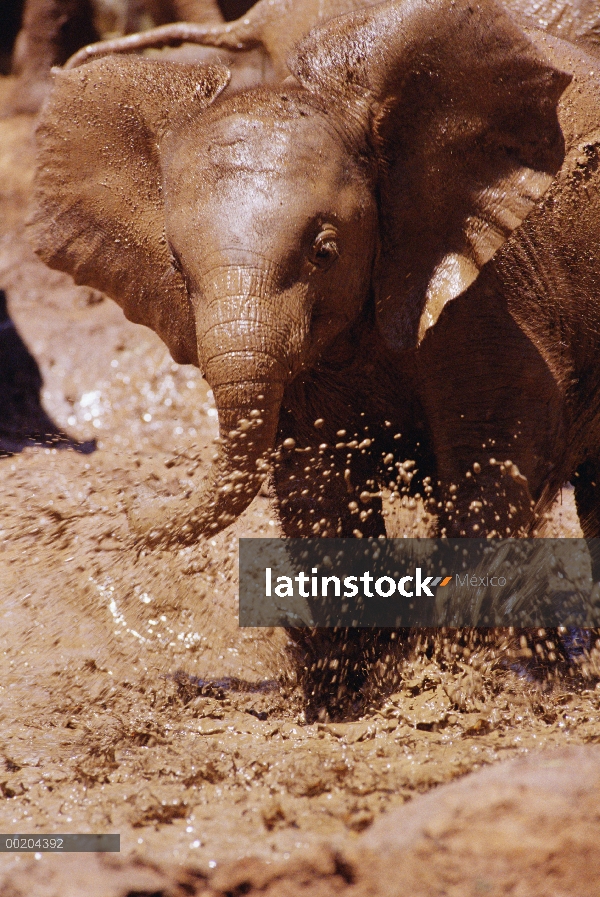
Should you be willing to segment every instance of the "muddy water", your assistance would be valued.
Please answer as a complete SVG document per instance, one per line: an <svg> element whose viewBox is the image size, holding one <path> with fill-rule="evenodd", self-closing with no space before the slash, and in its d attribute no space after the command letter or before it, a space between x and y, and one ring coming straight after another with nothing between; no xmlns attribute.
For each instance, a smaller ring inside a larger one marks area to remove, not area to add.
<svg viewBox="0 0 600 897"><path fill-rule="evenodd" d="M595 658L573 675L557 669L543 684L510 667L503 645L436 644L434 652L415 636L401 660L401 683L392 694L385 680L363 717L350 722L306 724L286 647L287 635L279 630L239 630L236 620L237 539L241 535L273 535L279 532L267 498L260 495L234 527L212 540L175 552L140 553L129 539L124 503L143 482L167 493L191 486L211 462L217 418L209 391L196 370L175 365L154 333L127 323L115 304L45 268L33 255L23 235L24 210L32 182L31 118L0 120L0 288L6 291L10 315L27 353L38 363L44 387L29 394L28 416L0 424L0 639L0 832L121 832L122 857L137 855L158 864L194 864L209 872L245 855L282 860L324 840L349 844L383 812L480 766L547 747L600 740ZM68 865L53 857L18 857L0 856L0 880L7 881L42 864L53 883L47 893L67 893ZM550 534L580 535L570 491L565 489L553 512ZM35 403L55 434L43 444L35 425Z"/></svg>

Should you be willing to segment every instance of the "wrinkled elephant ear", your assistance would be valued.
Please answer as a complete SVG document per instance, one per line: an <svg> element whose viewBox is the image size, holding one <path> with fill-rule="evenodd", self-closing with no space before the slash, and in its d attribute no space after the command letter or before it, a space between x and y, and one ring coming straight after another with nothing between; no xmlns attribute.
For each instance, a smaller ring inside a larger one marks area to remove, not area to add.
<svg viewBox="0 0 600 897"><path fill-rule="evenodd" d="M384 337L396 350L415 345L438 317L445 303L462 293L549 187L564 158L564 142L557 115L557 103L571 77L552 67L510 17L491 0L474 3L469 0L415 0L409 3L387 2L332 21L307 35L288 64L305 89L332 97L331 109L342 108L345 127L358 129L365 136L379 163L381 254L375 281L378 319Z"/></svg>
<svg viewBox="0 0 600 897"><path fill-rule="evenodd" d="M123 57L103 59L71 71L56 73L52 94L37 129L38 155L34 210L30 220L29 236L37 253L49 265L72 275L76 283L88 285L106 293L122 307L127 319L154 329L166 343L176 361L189 364L197 361L194 319L184 280L175 266L165 234L160 155L160 141L164 135L208 106L229 82L229 71L221 66L196 66Z"/></svg>

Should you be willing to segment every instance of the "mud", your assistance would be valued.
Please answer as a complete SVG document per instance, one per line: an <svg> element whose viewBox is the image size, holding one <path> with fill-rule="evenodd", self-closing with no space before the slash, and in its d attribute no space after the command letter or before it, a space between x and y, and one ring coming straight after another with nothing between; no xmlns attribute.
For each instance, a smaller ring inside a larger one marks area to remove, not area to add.
<svg viewBox="0 0 600 897"><path fill-rule="evenodd" d="M385 811L396 811L434 788L496 761L525 756L535 766L540 751L600 742L598 660L593 654L571 671L559 666L536 678L497 635L490 645L415 634L408 640L394 670L384 673L360 719L307 724L283 630L239 630L236 617L237 537L280 533L266 496L260 495L236 525L214 539L174 552L142 552L132 541L126 521L125 504L143 482L173 493L200 480L210 461L218 424L210 393L195 369L175 365L154 333L126 322L117 305L40 264L26 243L23 221L33 173L32 117L0 120L0 289L5 290L11 326L0 331L0 359L18 356L23 361L18 407L13 403L0 420L0 612L3 618L0 663L0 832L121 832L121 856L0 856L0 893L14 895L234 893L275 889L274 879L316 894L359 888L356 857L381 848L360 840ZM581 535L569 487L553 509L550 535ZM518 893L574 893L552 889L550 866L541 859L527 890L528 863L522 860ZM452 887L422 893L495 893L496 878L487 889L467 882L467 861L454 867ZM557 809L576 840L589 814L566 797ZM392 533L406 526L419 533L419 512L407 510L389 522ZM437 850L435 838L402 849L424 861ZM0 374L0 390L10 406L6 363ZM421 893L408 879L389 893ZM360 888L378 891L377 877L366 877ZM495 811L510 824L511 802ZM579 755L566 755L569 769L578 768Z"/></svg>

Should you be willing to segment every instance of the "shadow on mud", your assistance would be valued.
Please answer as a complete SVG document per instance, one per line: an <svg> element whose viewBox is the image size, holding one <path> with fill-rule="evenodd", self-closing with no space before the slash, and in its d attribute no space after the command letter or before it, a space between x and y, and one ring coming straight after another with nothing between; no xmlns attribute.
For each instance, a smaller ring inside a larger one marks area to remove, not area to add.
<svg viewBox="0 0 600 897"><path fill-rule="evenodd" d="M0 457L12 455L32 446L41 446L70 449L88 455L97 449L95 440L80 442L73 439L58 426L46 413L41 403L42 377L37 363L24 343L8 313L5 290L0 290Z"/></svg>

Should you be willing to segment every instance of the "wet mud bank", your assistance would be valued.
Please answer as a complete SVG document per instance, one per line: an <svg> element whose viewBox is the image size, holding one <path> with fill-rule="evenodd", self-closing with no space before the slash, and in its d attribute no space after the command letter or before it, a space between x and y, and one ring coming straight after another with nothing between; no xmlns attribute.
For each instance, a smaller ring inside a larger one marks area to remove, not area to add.
<svg viewBox="0 0 600 897"><path fill-rule="evenodd" d="M591 845L599 839L594 801L600 775L598 662L593 656L575 671L555 669L547 679L527 675L523 665L507 662L506 645L411 636L390 682L384 675L359 719L307 722L285 631L237 627L237 538L280 533L266 496L260 494L236 524L219 536L176 551L141 551L133 541L126 520L126 502L143 483L167 494L191 487L211 462L218 425L212 397L195 368L176 366L155 334L127 322L115 304L40 264L27 244L23 225L32 176L32 117L0 120L0 287L7 299L0 358L11 358L0 373L0 615L0 830L4 832L121 832L121 856L0 856L0 890L3 894L86 895L291 893L422 894L593 894L600 880ZM570 490L566 489L552 512L551 534L580 535Z"/></svg>

